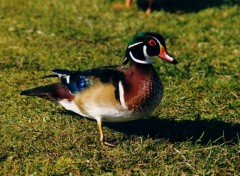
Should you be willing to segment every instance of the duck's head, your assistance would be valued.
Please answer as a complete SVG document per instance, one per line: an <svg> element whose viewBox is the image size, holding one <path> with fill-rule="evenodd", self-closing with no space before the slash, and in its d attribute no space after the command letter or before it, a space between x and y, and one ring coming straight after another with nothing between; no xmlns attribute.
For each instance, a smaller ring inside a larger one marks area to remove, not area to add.
<svg viewBox="0 0 240 176"><path fill-rule="evenodd" d="M158 56L158 57L171 63L176 64L178 63L177 60L172 57L168 54L167 49L164 38L159 34L158 33L150 32L140 32L133 36L130 40L127 47L126 52L125 58L123 62L125 64L129 62L129 61L142 64L151 64L152 62L150 58L150 57L154 56Z"/></svg>

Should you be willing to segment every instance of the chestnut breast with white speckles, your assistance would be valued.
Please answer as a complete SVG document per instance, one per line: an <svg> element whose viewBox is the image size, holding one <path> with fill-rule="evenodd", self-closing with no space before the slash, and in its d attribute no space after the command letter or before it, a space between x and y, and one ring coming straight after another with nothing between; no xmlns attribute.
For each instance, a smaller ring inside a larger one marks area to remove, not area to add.
<svg viewBox="0 0 240 176"><path fill-rule="evenodd" d="M154 110L159 103L163 95L163 89L161 81L156 71L152 65L133 64L125 73L124 95L125 102L129 110L133 110L133 114L134 118L140 118L147 115L148 114L153 110Z"/></svg>

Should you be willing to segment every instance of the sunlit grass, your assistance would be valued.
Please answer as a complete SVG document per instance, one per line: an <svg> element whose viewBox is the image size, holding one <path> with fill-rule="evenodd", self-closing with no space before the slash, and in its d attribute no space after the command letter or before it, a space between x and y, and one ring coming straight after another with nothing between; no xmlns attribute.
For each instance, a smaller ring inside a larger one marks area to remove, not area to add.
<svg viewBox="0 0 240 176"><path fill-rule="evenodd" d="M240 8L236 5L224 5L187 12L182 11L170 12L166 10L155 11L148 17L134 5L132 9L112 9L112 4L120 1L107 1L95 0L89 1L65 0L59 1L55 0L49 1L0 0L0 88L0 175L134 175L239 175L240 150L239 146L240 120L240 92L239 76L240 60L240 35L239 31L240 21ZM49 74L53 68L82 69L122 63L128 38L140 31L153 31L160 32L166 39L169 53L178 59L179 63L177 67L162 61L154 60L154 66L159 73L164 85L164 97L161 103L148 120L119 124L105 124L104 129L107 139L119 144L114 148L102 148L100 144L96 122L88 120L66 111L59 105L36 98L22 97L18 94L23 90L56 81L52 79L38 79Z"/></svg>

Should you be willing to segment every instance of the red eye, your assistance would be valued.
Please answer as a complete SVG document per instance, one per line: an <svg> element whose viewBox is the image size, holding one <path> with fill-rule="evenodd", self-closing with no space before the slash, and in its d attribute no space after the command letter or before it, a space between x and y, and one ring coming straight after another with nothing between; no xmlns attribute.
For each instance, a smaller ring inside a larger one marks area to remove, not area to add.
<svg viewBox="0 0 240 176"><path fill-rule="evenodd" d="M148 44L151 46L155 46L156 45L156 41L154 39L150 39L149 41L148 39Z"/></svg>

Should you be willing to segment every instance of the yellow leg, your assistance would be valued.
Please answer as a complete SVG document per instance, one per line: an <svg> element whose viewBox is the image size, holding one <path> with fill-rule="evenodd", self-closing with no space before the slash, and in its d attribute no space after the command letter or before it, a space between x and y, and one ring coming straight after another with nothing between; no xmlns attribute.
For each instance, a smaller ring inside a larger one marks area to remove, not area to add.
<svg viewBox="0 0 240 176"><path fill-rule="evenodd" d="M146 11L146 14L148 17L151 13L151 8L148 8Z"/></svg>
<svg viewBox="0 0 240 176"><path fill-rule="evenodd" d="M117 9L121 9L124 8L124 5L122 4L117 3L112 5L113 7L113 8ZM132 3L132 0L126 0L125 5L125 8L130 8Z"/></svg>
<svg viewBox="0 0 240 176"><path fill-rule="evenodd" d="M97 118L97 122L99 130L100 137L100 141L103 147L104 146L114 147L115 145L105 142L104 139L103 133L102 124L101 118Z"/></svg>
<svg viewBox="0 0 240 176"><path fill-rule="evenodd" d="M148 9L146 11L146 15L149 16L150 15L152 10L151 11L152 7L152 4L153 0L148 0Z"/></svg>
<svg viewBox="0 0 240 176"><path fill-rule="evenodd" d="M130 8L131 6L132 0L126 0L126 8Z"/></svg>

